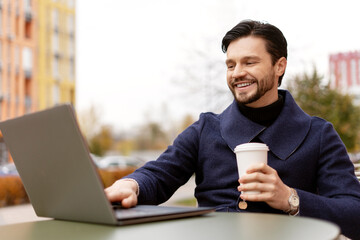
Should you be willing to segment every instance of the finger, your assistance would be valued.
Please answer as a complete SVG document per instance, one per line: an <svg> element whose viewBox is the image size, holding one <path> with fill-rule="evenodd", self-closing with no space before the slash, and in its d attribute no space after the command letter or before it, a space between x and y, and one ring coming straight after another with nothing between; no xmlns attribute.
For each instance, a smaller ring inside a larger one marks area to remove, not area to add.
<svg viewBox="0 0 360 240"><path fill-rule="evenodd" d="M273 184L262 183L258 182L250 182L252 183L241 184L238 188L238 190L245 193L246 195L246 191L257 191L263 193L269 192L271 193L275 191L275 188Z"/></svg>
<svg viewBox="0 0 360 240"><path fill-rule="evenodd" d="M263 193L255 194L250 194L242 193L240 196L241 199L245 201L258 202L266 202L271 198L271 194L270 194L267 192L261 192Z"/></svg>
<svg viewBox="0 0 360 240"><path fill-rule="evenodd" d="M118 180L112 185L104 190L106 196L110 202L121 202L122 207L127 208L134 207L137 203L137 194L132 185L135 184L131 181L121 180Z"/></svg>
<svg viewBox="0 0 360 240"><path fill-rule="evenodd" d="M116 191L106 191L107 198L108 198L110 202L121 202L121 206L125 208L129 208L135 206L137 203L137 198L136 194L133 193L129 191L130 192Z"/></svg>
<svg viewBox="0 0 360 240"><path fill-rule="evenodd" d="M123 199L121 203L122 203L122 207L126 208L130 208L136 206L137 204L137 199L136 195L132 194L130 197Z"/></svg>
<svg viewBox="0 0 360 240"><path fill-rule="evenodd" d="M258 163L251 165L246 171L246 173L260 172L262 172L266 174L269 174L273 172L274 170L274 169L270 167L270 166L265 163Z"/></svg>
<svg viewBox="0 0 360 240"><path fill-rule="evenodd" d="M271 179L272 178L271 175L267 175L261 172L254 172L252 173L246 174L242 176L239 180L239 182L240 184L252 182L269 182Z"/></svg>
<svg viewBox="0 0 360 240"><path fill-rule="evenodd" d="M120 201L119 202L128 197L131 196L132 192L128 190L119 190L118 188L114 187L110 187L106 189L105 188L105 193L110 202Z"/></svg>

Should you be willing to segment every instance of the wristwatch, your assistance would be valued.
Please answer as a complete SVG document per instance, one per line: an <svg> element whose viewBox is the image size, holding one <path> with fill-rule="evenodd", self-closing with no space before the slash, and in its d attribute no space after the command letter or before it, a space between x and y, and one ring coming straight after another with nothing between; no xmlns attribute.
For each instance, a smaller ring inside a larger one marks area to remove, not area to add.
<svg viewBox="0 0 360 240"><path fill-rule="evenodd" d="M285 212L292 216L294 216L298 215L299 211L299 207L300 201L299 197L295 189L291 188L290 187L291 194L288 200L289 206L290 204L290 209L287 211Z"/></svg>

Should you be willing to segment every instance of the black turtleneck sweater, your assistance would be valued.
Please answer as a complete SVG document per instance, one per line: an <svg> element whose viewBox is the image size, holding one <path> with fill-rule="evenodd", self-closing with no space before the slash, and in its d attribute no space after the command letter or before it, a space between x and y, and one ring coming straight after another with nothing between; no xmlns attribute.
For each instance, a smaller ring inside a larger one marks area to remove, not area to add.
<svg viewBox="0 0 360 240"><path fill-rule="evenodd" d="M264 126L268 127L269 126L274 122L280 113L284 104L284 99L283 97L280 93L278 96L278 100L275 102L267 106L259 108L254 108L248 107L242 104L238 104L239 109L242 114L246 117L252 121Z"/></svg>

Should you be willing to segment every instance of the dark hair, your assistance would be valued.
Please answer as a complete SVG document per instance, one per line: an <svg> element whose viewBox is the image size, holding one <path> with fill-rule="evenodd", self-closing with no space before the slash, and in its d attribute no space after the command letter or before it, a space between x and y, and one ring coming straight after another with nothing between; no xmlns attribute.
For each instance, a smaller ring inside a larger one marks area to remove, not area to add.
<svg viewBox="0 0 360 240"><path fill-rule="evenodd" d="M261 38L265 40L266 44L266 50L271 56L273 66L281 57L287 58L287 42L282 32L276 27L270 24L257 21L249 20L242 21L229 31L225 35L222 41L222 49L225 54L230 43L236 39L243 37L250 36L256 36ZM279 81L278 86L280 86L284 74L279 77Z"/></svg>

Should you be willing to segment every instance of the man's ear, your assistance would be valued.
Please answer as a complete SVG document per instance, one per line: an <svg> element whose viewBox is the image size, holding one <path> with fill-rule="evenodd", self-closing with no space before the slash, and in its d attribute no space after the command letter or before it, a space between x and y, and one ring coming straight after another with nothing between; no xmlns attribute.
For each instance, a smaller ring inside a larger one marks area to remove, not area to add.
<svg viewBox="0 0 360 240"><path fill-rule="evenodd" d="M287 59L285 57L281 57L277 62L275 66L275 72L277 76L280 76L284 74L287 64Z"/></svg>

